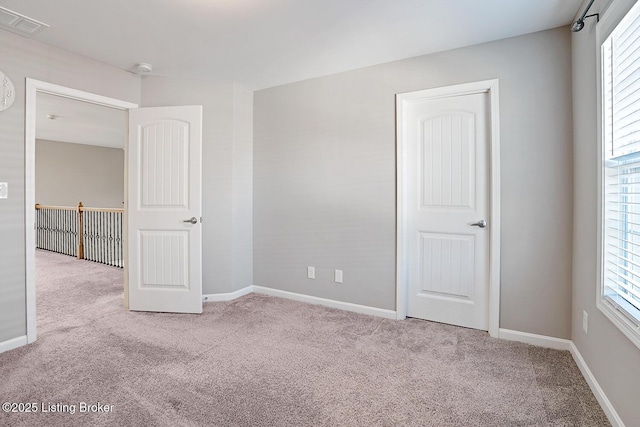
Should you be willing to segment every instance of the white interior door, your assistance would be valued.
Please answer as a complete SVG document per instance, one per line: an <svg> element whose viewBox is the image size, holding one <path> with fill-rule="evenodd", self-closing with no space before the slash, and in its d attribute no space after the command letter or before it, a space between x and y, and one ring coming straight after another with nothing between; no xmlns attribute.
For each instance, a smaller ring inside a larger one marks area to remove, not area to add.
<svg viewBox="0 0 640 427"><path fill-rule="evenodd" d="M408 281L407 316L484 330L488 330L489 258L490 228L489 207L489 94L484 92L456 96L426 99L417 99L407 104L403 125L407 143L407 233Z"/></svg>
<svg viewBox="0 0 640 427"><path fill-rule="evenodd" d="M182 106L176 107L142 108L129 110L129 144L127 152L128 214L128 285L129 309L143 311L202 313L202 287L201 162L202 140L202 106Z"/></svg>

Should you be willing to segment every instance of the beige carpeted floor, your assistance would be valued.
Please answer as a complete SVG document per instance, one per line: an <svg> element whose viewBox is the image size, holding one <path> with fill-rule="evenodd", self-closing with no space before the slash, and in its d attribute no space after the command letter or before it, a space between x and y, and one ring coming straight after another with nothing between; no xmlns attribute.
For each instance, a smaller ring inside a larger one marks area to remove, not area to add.
<svg viewBox="0 0 640 427"><path fill-rule="evenodd" d="M35 402L39 413L0 413L0 425L121 426L397 426L598 426L609 425L569 353L493 339L483 332L417 320L393 321L253 294L228 303L206 303L203 315L154 314L126 312L122 307L122 270L45 252L37 252L39 339L32 345L0 354L0 401L5 402ZM80 413L80 403L112 405L112 413ZM61 404L77 413L42 413L42 409L64 409Z"/></svg>

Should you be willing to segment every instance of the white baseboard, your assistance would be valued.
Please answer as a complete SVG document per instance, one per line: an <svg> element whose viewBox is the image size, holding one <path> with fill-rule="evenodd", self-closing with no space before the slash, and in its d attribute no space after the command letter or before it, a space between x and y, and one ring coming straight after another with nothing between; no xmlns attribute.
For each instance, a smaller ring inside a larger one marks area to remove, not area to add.
<svg viewBox="0 0 640 427"><path fill-rule="evenodd" d="M269 288L258 286L249 286L234 292L218 294L203 294L203 302L213 302L230 301L253 292L261 294L269 295L297 301L334 308L391 319L396 319L396 313L395 311L333 300Z"/></svg>
<svg viewBox="0 0 640 427"><path fill-rule="evenodd" d="M23 336L18 337L2 342L0 342L0 353L7 351L26 345L28 343L26 334Z"/></svg>
<svg viewBox="0 0 640 427"><path fill-rule="evenodd" d="M606 415L613 427L624 427L624 424L622 420L600 386L593 374L590 370L578 349L573 342L570 342L570 351L575 362L576 363L590 388Z"/></svg>
<svg viewBox="0 0 640 427"><path fill-rule="evenodd" d="M248 294L253 292L253 286L249 286L230 293L212 294L203 294L203 302L213 302L230 301Z"/></svg>
<svg viewBox="0 0 640 427"><path fill-rule="evenodd" d="M396 319L396 311L350 303L301 294L270 288L258 286L254 286L252 290L256 293L264 294L302 302L334 308L364 314L390 319Z"/></svg>
<svg viewBox="0 0 640 427"><path fill-rule="evenodd" d="M570 340L558 338L535 334L500 328L498 338L507 340L521 342L538 346L560 350L565 350L570 351L572 342Z"/></svg>

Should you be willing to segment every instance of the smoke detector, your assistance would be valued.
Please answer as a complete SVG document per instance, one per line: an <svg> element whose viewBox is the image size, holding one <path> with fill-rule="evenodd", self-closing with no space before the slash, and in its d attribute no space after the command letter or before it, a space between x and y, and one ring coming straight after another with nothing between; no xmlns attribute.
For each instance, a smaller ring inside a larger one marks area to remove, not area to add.
<svg viewBox="0 0 640 427"><path fill-rule="evenodd" d="M135 69L138 74L146 74L150 73L153 69L152 65L147 63L138 63L135 65Z"/></svg>

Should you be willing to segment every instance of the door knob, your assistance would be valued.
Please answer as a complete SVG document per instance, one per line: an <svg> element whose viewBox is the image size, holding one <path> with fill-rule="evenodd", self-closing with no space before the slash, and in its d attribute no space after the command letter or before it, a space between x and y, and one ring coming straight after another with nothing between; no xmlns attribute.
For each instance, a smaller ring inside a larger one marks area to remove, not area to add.
<svg viewBox="0 0 640 427"><path fill-rule="evenodd" d="M182 221L185 223L197 224L198 221L196 217L193 217L189 219Z"/></svg>
<svg viewBox="0 0 640 427"><path fill-rule="evenodd" d="M470 224L470 226L475 226L481 228L485 228L487 227L487 223L486 220L481 220L475 223Z"/></svg>

